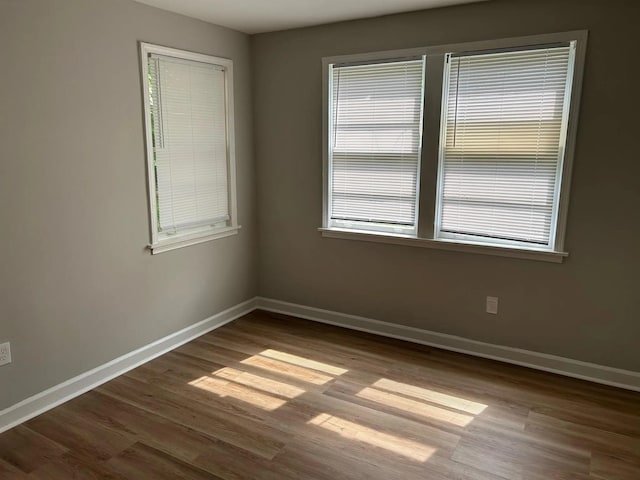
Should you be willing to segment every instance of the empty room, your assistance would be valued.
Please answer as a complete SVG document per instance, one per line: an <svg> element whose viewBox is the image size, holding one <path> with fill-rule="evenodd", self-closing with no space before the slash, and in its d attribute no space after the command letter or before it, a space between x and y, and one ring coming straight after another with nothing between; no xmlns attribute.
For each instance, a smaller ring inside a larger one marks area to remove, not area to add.
<svg viewBox="0 0 640 480"><path fill-rule="evenodd" d="M640 480L640 154L638 31L640 1L625 0L0 0L0 250L0 480L142 479L293 480Z"/></svg>

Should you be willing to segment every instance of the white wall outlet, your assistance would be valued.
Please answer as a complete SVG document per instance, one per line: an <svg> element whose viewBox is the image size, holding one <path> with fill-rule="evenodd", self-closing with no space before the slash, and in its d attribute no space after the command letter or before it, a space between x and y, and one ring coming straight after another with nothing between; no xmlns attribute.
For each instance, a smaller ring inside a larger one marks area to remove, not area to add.
<svg viewBox="0 0 640 480"><path fill-rule="evenodd" d="M497 314L498 312L498 297L494 297L488 296L486 298L486 312L492 314Z"/></svg>
<svg viewBox="0 0 640 480"><path fill-rule="evenodd" d="M3 365L11 363L11 357L10 344L11 343L7 342L6 343L0 344L0 366Z"/></svg>

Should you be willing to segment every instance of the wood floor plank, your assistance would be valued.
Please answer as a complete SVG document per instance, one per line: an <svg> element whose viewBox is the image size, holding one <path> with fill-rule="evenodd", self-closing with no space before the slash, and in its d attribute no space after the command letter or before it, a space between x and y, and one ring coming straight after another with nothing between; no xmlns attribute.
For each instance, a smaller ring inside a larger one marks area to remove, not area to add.
<svg viewBox="0 0 640 480"><path fill-rule="evenodd" d="M321 443L302 437L298 442L287 446L274 460L275 465L287 468L300 473L299 478L307 478L311 480L332 480L336 479L353 480L381 479L392 480L409 480L421 478L426 478L423 466L418 463L405 462L401 459L377 455L372 455L367 446L354 443L347 450L342 443L334 444Z"/></svg>
<svg viewBox="0 0 640 480"><path fill-rule="evenodd" d="M27 479L27 475L16 467L0 459L0 478L8 480L23 480Z"/></svg>
<svg viewBox="0 0 640 480"><path fill-rule="evenodd" d="M326 393L330 397L337 398L366 407L435 427L459 435L464 432L464 427L474 420L475 416L463 411L458 411L443 406L391 392L371 387L364 387L343 381L336 381Z"/></svg>
<svg viewBox="0 0 640 480"><path fill-rule="evenodd" d="M284 341L273 338L273 332L260 335L244 332L226 332L219 336L211 335L204 336L202 341L221 348L227 347L254 356L276 359L323 373L331 376L335 379L347 379L352 382L367 385L385 375L390 367L389 362L373 361L369 358L364 358L358 353L350 349L344 349L341 345L332 344L324 340L314 338L305 340L293 336ZM291 341L298 341L298 344L292 344Z"/></svg>
<svg viewBox="0 0 640 480"><path fill-rule="evenodd" d="M135 436L136 440L144 443L156 449L170 453L183 460L191 461L221 441L208 436L155 414L96 391L92 391L72 401L72 407L78 416L102 426L109 430Z"/></svg>
<svg viewBox="0 0 640 480"><path fill-rule="evenodd" d="M114 471L109 468L101 461L90 461L86 456L78 455L73 452L68 452L33 471L26 477L30 480L50 480L71 479L94 480L127 480L127 478Z"/></svg>
<svg viewBox="0 0 640 480"><path fill-rule="evenodd" d="M45 437L54 441L72 451L78 456L98 460L106 460L119 453L134 443L136 438L124 432L116 432L104 428L98 424L86 420L79 416L71 405L64 405L59 408L55 409L48 415L38 417L26 423L29 428Z"/></svg>
<svg viewBox="0 0 640 480"><path fill-rule="evenodd" d="M605 431L629 436L640 437L640 412L635 415L598 407L592 407L583 405L576 402L569 404L558 402L556 406L533 406L532 412L565 421L581 425L588 426Z"/></svg>
<svg viewBox="0 0 640 480"><path fill-rule="evenodd" d="M279 464L275 459L267 460L251 453L246 450L219 444L214 448L209 449L193 460L193 464L204 470L211 472L223 479L228 480L297 480L305 478L306 470L296 471L285 465Z"/></svg>
<svg viewBox="0 0 640 480"><path fill-rule="evenodd" d="M393 355L395 365L421 365L430 354L432 348L414 344L410 345L403 341L404 348L398 349L394 340L360 332L356 335L343 329L326 325L315 325L311 327L313 331L305 331L305 325L294 321L276 318L271 318L270 322L266 324L257 317L253 316L237 327L244 332L248 331L261 334L267 338L273 338L288 342L293 345L299 344L314 350L319 350L338 354L348 358L350 363L357 365L362 365L366 368L380 368L385 369L389 367L389 355Z"/></svg>
<svg viewBox="0 0 640 480"><path fill-rule="evenodd" d="M291 370L282 362L271 364L267 362L255 362L255 356L213 345L205 342L195 341L190 344L186 345L175 351L175 355L184 355L196 360L207 362L213 365L222 365L227 369L232 368L238 371L243 371L285 382L291 383L303 388L314 388L318 390L323 390L327 382L332 380L326 376L320 377L314 377L315 371ZM317 381L310 381L317 378Z"/></svg>
<svg viewBox="0 0 640 480"><path fill-rule="evenodd" d="M278 333L268 332L260 334L249 329L239 330L217 332L202 336L201 341L224 348L228 348L251 355L262 354L266 351L272 350L298 356L304 359L322 363L329 366L336 375L343 375L347 373L364 371L376 375L384 375L389 368L389 364L380 364L361 359L351 351L338 348L334 345L330 347L325 343L316 339L306 340L293 337L299 343L292 343L292 338L278 339ZM328 370L320 368L321 372Z"/></svg>
<svg viewBox="0 0 640 480"><path fill-rule="evenodd" d="M494 474L509 478L523 478L526 472L536 472L550 474L554 472L565 472L589 475L591 452L571 444L558 444L540 436L530 435L526 432L517 432L472 426L461 440L452 459L469 465L473 465Z"/></svg>
<svg viewBox="0 0 640 480"><path fill-rule="evenodd" d="M196 401L185 401L183 397L166 390L123 376L111 381L96 390L142 409L167 418L177 423L199 431L250 451L268 459L273 457L285 444L287 437L285 433L273 428L227 412L220 412ZM190 389L190 385L185 385L185 389Z"/></svg>
<svg viewBox="0 0 640 480"><path fill-rule="evenodd" d="M165 418L143 410L98 392L91 392L90 397L86 397L82 404L75 406L79 414L116 430L125 430L136 435L140 442L222 478L246 478L237 474L238 470L242 471L256 469L263 469L270 465L269 461L242 448L234 446L218 439L173 422Z"/></svg>
<svg viewBox="0 0 640 480"><path fill-rule="evenodd" d="M618 454L605 454L597 452L592 455L591 468L591 473L595 478L605 480L636 480L640 479L639 468L640 463L637 456L630 457Z"/></svg>
<svg viewBox="0 0 640 480"><path fill-rule="evenodd" d="M217 377L200 369L194 370L188 363L198 359L190 359L170 368L161 375L135 375L130 377L142 382L186 398L185 401L190 400L205 404L211 409L221 413L227 412L232 415L258 421L264 420L268 413L264 408L256 408L256 403L263 406L270 400L277 403L280 399L262 394L258 391L245 388L245 391L240 391L241 385L234 383L229 378Z"/></svg>
<svg viewBox="0 0 640 480"><path fill-rule="evenodd" d="M223 348L213 349L206 343L197 339L174 350L173 352L187 355L221 365L226 365L230 362L239 363L249 357L246 354L229 349Z"/></svg>
<svg viewBox="0 0 640 480"><path fill-rule="evenodd" d="M575 445L593 452L618 454L632 457L640 464L640 438L611 432L592 426L570 422L532 411L529 415L525 430L560 445Z"/></svg>
<svg viewBox="0 0 640 480"><path fill-rule="evenodd" d="M427 347L279 315L256 311L155 359L0 436L0 478L20 480L122 479L324 480L640 480L640 394Z"/></svg>
<svg viewBox="0 0 640 480"><path fill-rule="evenodd" d="M133 378L147 378L151 376L155 376L163 374L172 364L166 361L166 357L167 356L163 355L152 360L126 373Z"/></svg>
<svg viewBox="0 0 640 480"><path fill-rule="evenodd" d="M405 447L412 449L411 445L422 452L433 450L452 452L459 440L459 436L441 429L391 415L385 412L364 407L350 402L328 397L324 395L311 394L301 398L292 400L273 413L272 417L276 424L285 424L296 436L337 443L348 439L347 443L353 441L368 443L373 448L385 449L386 443L397 444L399 451L404 451ZM390 444L387 453L395 455L394 450ZM379 433L380 439L375 437Z"/></svg>
<svg viewBox="0 0 640 480"><path fill-rule="evenodd" d="M30 429L23 425L21 425L1 434L0 435L0 459L21 471L28 473L45 463L62 455L68 451L68 449L54 441Z"/></svg>
<svg viewBox="0 0 640 480"><path fill-rule="evenodd" d="M448 456L437 451L424 462L414 461L394 455L384 455L365 444L351 443L319 442L310 437L304 437L288 446L273 460L278 465L284 465L301 473L298 478L308 478L314 480L331 480L335 479L354 480L377 479L396 480L504 480L499 477L471 466L452 461Z"/></svg>
<svg viewBox="0 0 640 480"><path fill-rule="evenodd" d="M110 459L107 463L108 468L113 470L125 478L133 479L140 478L147 478L157 480L220 480L220 477L216 476L193 465L188 464L164 452L160 451L141 443L136 443L116 457Z"/></svg>

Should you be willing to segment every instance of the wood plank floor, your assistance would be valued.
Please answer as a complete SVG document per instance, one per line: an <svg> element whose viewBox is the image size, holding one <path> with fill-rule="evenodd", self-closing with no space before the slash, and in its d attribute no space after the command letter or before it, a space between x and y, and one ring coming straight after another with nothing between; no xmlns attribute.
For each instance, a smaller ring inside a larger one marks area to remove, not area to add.
<svg viewBox="0 0 640 480"><path fill-rule="evenodd" d="M144 365L26 423L0 435L0 479L215 479L404 480L417 479L500 480L584 479L640 480L640 394L517 367L291 318L255 312Z"/></svg>

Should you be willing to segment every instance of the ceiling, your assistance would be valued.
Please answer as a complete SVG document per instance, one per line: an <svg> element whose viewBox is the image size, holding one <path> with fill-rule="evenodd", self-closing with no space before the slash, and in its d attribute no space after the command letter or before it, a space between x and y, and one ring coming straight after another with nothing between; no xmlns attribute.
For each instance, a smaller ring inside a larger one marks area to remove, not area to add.
<svg viewBox="0 0 640 480"><path fill-rule="evenodd" d="M315 25L339 21L370 17L473 2L485 0L135 0L135 1L209 22L252 34Z"/></svg>

